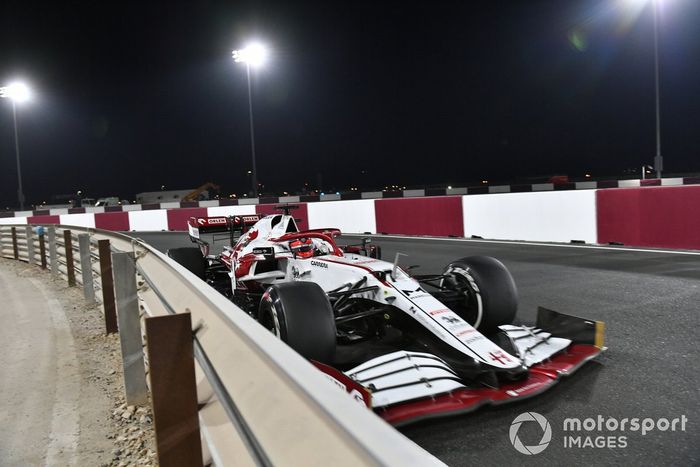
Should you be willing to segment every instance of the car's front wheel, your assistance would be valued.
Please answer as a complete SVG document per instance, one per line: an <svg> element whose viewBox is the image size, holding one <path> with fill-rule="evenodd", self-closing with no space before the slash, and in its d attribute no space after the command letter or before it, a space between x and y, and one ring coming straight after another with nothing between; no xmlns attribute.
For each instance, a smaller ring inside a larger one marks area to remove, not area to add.
<svg viewBox="0 0 700 467"><path fill-rule="evenodd" d="M317 283L306 282L289 282L270 286L264 293L259 306L257 317L259 323L269 330L304 357L324 363L331 364L335 356L336 344L336 330L334 313L326 294Z"/></svg>
<svg viewBox="0 0 700 467"><path fill-rule="evenodd" d="M443 287L459 294L460 298L451 305L452 310L483 333L489 333L497 331L498 326L512 323L516 315L518 300L516 285L509 271L499 260L486 256L473 256L463 258L452 262L446 267L443 273L445 277L442 282Z"/></svg>

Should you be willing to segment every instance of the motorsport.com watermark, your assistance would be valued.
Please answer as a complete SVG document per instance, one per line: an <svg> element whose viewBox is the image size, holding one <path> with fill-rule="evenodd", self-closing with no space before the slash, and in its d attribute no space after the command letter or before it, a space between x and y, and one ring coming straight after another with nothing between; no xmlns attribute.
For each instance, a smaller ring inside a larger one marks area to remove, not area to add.
<svg viewBox="0 0 700 467"><path fill-rule="evenodd" d="M684 415L674 418L620 418L598 415L594 418L566 418L563 423L563 447L572 449L585 448L626 448L628 444L628 433L639 433L644 436L653 431L664 432L686 431L686 425L689 419ZM553 430L547 418L535 412L526 412L517 416L510 425L509 438L515 449L522 454L533 455L541 453L549 446L553 437ZM534 445L524 445L518 435L521 425L532 421L540 427L542 434L540 441Z"/></svg>

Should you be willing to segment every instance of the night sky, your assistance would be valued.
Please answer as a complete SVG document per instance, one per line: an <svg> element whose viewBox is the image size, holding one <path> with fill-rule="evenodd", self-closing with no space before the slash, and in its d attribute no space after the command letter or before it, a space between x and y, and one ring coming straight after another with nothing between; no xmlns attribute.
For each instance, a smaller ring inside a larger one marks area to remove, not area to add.
<svg viewBox="0 0 700 467"><path fill-rule="evenodd" d="M650 2L630 0L550 1L521 0L480 2L228 2L4 2L0 14L0 83L22 77L34 90L34 100L19 108L21 153L25 192L29 203L80 190L94 197L114 195L131 199L137 191L193 188L209 180L222 184L224 194L249 190L250 148L245 67L232 61L231 51L254 38L271 49L269 62L253 74L258 176L268 192L299 191L304 181L316 186L321 173L324 191L356 187L372 189L386 185L415 186L445 183L458 184L483 179L511 181L560 174L620 175L625 168L652 164L655 149L652 9ZM700 171L700 1L664 0L660 34L662 121L662 147L666 173ZM0 207L16 205L16 171L10 102L0 100Z"/></svg>

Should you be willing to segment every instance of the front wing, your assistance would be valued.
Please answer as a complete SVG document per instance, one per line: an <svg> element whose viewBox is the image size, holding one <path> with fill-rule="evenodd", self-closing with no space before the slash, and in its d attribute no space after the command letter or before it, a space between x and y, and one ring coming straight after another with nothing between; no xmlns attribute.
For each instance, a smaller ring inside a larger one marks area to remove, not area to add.
<svg viewBox="0 0 700 467"><path fill-rule="evenodd" d="M497 405L526 399L540 394L552 387L562 378L570 375L604 351L603 342L604 324L540 308L538 314L536 327L521 327L508 333L516 339L517 352L528 370L528 376L521 380L502 384L498 387L473 386L460 379L454 371L438 356L419 352L398 351L375 358L344 373L317 364L320 369L347 387L362 385L368 392L367 402L378 415L393 425L398 426L429 418L467 413L487 405ZM528 337L519 338L524 328L532 335L544 336L540 343ZM553 353L542 359L542 347L553 347ZM569 345L560 345L565 339Z"/></svg>
<svg viewBox="0 0 700 467"><path fill-rule="evenodd" d="M470 412L486 405L495 405L522 400L541 394L556 384L561 378L572 374L584 364L599 355L604 350L593 345L581 344L573 344L568 348L554 356L547 361L530 367L528 377L520 381L504 384L497 388L489 388L485 387L471 388L463 385L446 393L436 395L429 398L424 398L383 407L374 408L378 415L393 425L398 426L429 418Z"/></svg>

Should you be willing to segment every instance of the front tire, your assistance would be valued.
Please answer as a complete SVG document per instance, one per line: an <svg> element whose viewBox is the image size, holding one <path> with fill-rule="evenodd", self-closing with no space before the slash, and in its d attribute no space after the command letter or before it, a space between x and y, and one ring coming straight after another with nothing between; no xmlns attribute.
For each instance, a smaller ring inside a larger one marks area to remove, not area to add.
<svg viewBox="0 0 700 467"><path fill-rule="evenodd" d="M485 256L473 256L457 260L449 264L443 273L447 276L442 285L450 289L463 293L464 297L452 306L453 311L483 333L490 333L498 331L498 326L512 323L516 315L518 300L516 285L509 271L500 261L494 258Z"/></svg>
<svg viewBox="0 0 700 467"><path fill-rule="evenodd" d="M326 294L317 283L306 282L288 282L274 285L268 288L264 294L260 303L257 318L260 323L305 358L332 365L334 359L336 347L336 330L334 313Z"/></svg>

